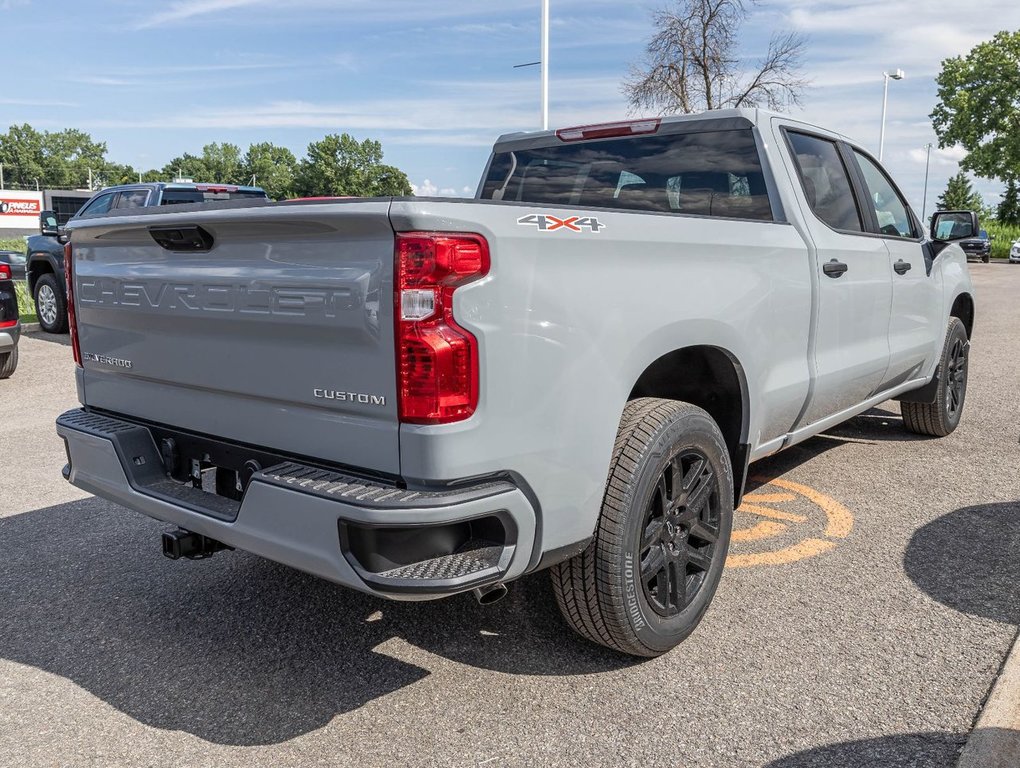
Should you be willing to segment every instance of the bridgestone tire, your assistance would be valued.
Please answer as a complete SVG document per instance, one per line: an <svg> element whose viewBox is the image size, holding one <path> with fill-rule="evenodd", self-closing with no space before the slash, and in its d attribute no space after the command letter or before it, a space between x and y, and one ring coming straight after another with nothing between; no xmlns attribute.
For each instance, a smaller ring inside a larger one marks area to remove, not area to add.
<svg viewBox="0 0 1020 768"><path fill-rule="evenodd" d="M0 379L6 379L13 375L18 365L18 348L16 347L11 351L0 355Z"/></svg>
<svg viewBox="0 0 1020 768"><path fill-rule="evenodd" d="M48 273L40 277L35 287L35 298L36 312L41 328L48 333L60 334L68 332L68 319L66 297L62 279L58 281L54 274ZM55 304L55 319L47 320L44 314L44 309L40 305L40 292L45 289L52 291Z"/></svg>
<svg viewBox="0 0 1020 768"><path fill-rule="evenodd" d="M934 403L919 403L901 402L901 411L905 428L911 433L939 437L944 437L952 433L959 425L966 399L966 390L969 365L969 342L965 327L959 318L951 318L949 324L937 374L939 380ZM956 386L955 398L950 388ZM962 353L962 369L959 357Z"/></svg>
<svg viewBox="0 0 1020 768"><path fill-rule="evenodd" d="M702 619L716 591L726 559L733 517L733 475L727 447L717 425L704 410L684 402L647 398L631 401L624 411L614 447L606 489L594 539L583 553L550 569L553 588L560 609L568 624L583 637L626 654L652 658L669 651L689 636ZM655 518L657 509L691 510L715 523L677 533L686 523L668 526L673 539L656 545L660 562L666 553L684 552L681 568L685 595L693 578L698 585L691 596L678 599L672 615L652 605L661 596L658 579L665 576L665 591L672 595L680 581L663 571L654 581L655 589L647 587L644 565L652 562L652 550L647 548L654 521L659 521L655 542L667 539L666 520L665 512ZM688 475L683 473L684 457L699 456ZM714 543L708 538L698 537L714 530ZM693 577L687 574L690 567L700 568ZM679 466L681 475L669 473Z"/></svg>

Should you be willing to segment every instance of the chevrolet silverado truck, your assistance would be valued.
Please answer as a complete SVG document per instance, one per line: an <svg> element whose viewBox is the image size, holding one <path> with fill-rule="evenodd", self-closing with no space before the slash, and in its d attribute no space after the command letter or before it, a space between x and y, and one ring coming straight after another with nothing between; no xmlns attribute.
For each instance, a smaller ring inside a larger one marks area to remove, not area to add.
<svg viewBox="0 0 1020 768"><path fill-rule="evenodd" d="M749 465L892 398L899 398L907 431L943 437L957 428L964 406L975 305L964 253L952 240L974 235L977 220L970 212L939 212L929 238L892 179L866 150L835 133L763 111L735 110L505 136L498 140L474 200L388 199L221 204L119 213L71 222L68 255L72 338L81 408L58 417L57 430L67 446L66 479L82 488L173 526L161 539L165 556L201 558L227 548L242 549L373 595L419 601L472 590L481 603L494 601L518 577L547 568L565 621L586 638L634 656L661 655L689 635L704 615L719 582Z"/></svg>
<svg viewBox="0 0 1020 768"><path fill-rule="evenodd" d="M68 331L67 298L63 280L64 268L63 261L64 247L56 214L52 210L40 213L40 234L28 238L26 266L29 294L33 297L41 328L49 333L64 333ZM261 188L219 184L161 183L131 184L105 188L84 203L81 208L69 221L106 215L111 211L194 203L241 199L266 199L266 193Z"/></svg>

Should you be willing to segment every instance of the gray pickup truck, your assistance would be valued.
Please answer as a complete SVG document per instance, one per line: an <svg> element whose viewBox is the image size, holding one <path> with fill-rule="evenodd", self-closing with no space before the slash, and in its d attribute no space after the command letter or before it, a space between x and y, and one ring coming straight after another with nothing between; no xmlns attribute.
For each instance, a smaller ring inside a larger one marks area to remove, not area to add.
<svg viewBox="0 0 1020 768"><path fill-rule="evenodd" d="M954 431L963 411L974 306L965 255L954 240L974 235L977 221L970 212L939 212L928 236L893 182L868 152L838 134L762 111L740 110L505 136L497 142L475 200L393 199L218 204L120 213L70 223L71 328L81 409L61 415L56 425L70 459L63 473L75 485L177 527L163 535L164 555L199 558L228 547L243 549L365 592L396 599L428 599L468 591L489 603L522 575L548 568L563 616L582 636L629 654L654 657L677 645L698 625L716 591L749 465L892 398L899 398L907 430L940 437Z"/></svg>
<svg viewBox="0 0 1020 768"><path fill-rule="evenodd" d="M266 199L266 192L260 188L218 184L172 183L155 182L123 185L105 188L88 199L69 221L105 216L112 211L238 199ZM40 234L28 238L26 268L29 294L33 297L39 322L43 330L50 333L64 333L68 330L67 299L64 283L64 244L55 211L43 211L40 215Z"/></svg>

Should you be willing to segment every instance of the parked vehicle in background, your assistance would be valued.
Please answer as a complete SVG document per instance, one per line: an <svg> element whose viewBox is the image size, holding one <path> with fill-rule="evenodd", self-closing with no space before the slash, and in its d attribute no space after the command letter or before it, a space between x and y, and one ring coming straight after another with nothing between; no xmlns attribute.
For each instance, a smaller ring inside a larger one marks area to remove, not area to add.
<svg viewBox="0 0 1020 768"><path fill-rule="evenodd" d="M203 557L228 547L244 549L371 594L398 599L430 599L472 590L481 603L495 600L521 575L548 568L563 617L580 635L625 653L650 657L666 652L693 632L711 603L726 560L734 510L741 499L750 463L801 442L890 398L899 398L907 431L941 437L957 428L964 408L974 305L964 252L952 240L975 236L978 218L970 212L936 212L930 240L892 179L868 152L836 133L756 109L727 111L505 136L496 145L474 201L409 198L296 202L118 213L70 222L69 271L73 297L72 341L81 408L60 416L56 429L67 445L66 478L77 486L180 528L162 538L167 557Z"/></svg>
<svg viewBox="0 0 1020 768"><path fill-rule="evenodd" d="M9 264L0 261L0 379L8 378L15 372L18 362L18 343L21 330L17 298L13 281L12 271Z"/></svg>
<svg viewBox="0 0 1020 768"><path fill-rule="evenodd" d="M991 256L991 238L986 230L981 229L976 237L966 239L960 242L960 246L970 260L970 258L978 259L985 263L989 263Z"/></svg>
<svg viewBox="0 0 1020 768"><path fill-rule="evenodd" d="M233 200L267 200L265 190L257 187L215 184L177 183L144 183L110 187L95 193L68 222L104 216L114 211L163 206L197 204ZM42 330L52 333L63 333L67 331L67 300L63 280L63 263L64 245L61 241L57 214L52 211L43 211L40 217L40 235L28 237L27 273L28 289L35 302L36 310Z"/></svg>
<svg viewBox="0 0 1020 768"><path fill-rule="evenodd" d="M1020 263L1020 238L1012 243L1009 255L1009 263Z"/></svg>
<svg viewBox="0 0 1020 768"><path fill-rule="evenodd" d="M14 280L26 280L26 263L27 259L26 254L15 251L7 250L0 250L0 264L7 264L10 268Z"/></svg>

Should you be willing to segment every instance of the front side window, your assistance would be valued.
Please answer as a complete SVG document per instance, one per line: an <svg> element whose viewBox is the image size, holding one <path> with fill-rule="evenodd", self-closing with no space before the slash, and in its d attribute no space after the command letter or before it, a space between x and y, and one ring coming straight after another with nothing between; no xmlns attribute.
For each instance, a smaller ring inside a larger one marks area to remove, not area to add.
<svg viewBox="0 0 1020 768"><path fill-rule="evenodd" d="M862 220L858 210L846 167L839 153L836 143L830 140L804 134L788 132L789 141L796 160L797 169L807 201L815 215L834 229L853 232L863 232Z"/></svg>
<svg viewBox="0 0 1020 768"><path fill-rule="evenodd" d="M863 174L869 197L877 218L879 231L882 235L914 239L918 237L913 220L908 211L908 206L882 170L868 157L854 149L854 154Z"/></svg>
<svg viewBox="0 0 1020 768"><path fill-rule="evenodd" d="M104 214L109 211L114 197L114 193L107 193L97 198L84 209L80 215L85 216Z"/></svg>
<svg viewBox="0 0 1020 768"><path fill-rule="evenodd" d="M756 143L750 128L661 135L569 143L498 153L492 160L481 198L572 207L597 207L770 221L774 220Z"/></svg>

